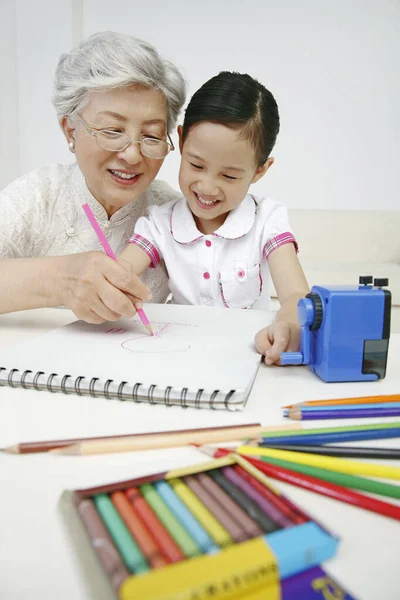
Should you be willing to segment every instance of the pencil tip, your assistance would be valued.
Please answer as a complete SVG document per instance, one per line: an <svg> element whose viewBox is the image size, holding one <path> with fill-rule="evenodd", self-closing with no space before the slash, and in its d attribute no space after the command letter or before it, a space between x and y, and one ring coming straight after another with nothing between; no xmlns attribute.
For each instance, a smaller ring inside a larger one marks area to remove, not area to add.
<svg viewBox="0 0 400 600"><path fill-rule="evenodd" d="M204 445L200 446L202 445L192 444L196 446L199 451L208 456L214 457L215 450L212 448L208 446Z"/></svg>
<svg viewBox="0 0 400 600"><path fill-rule="evenodd" d="M5 447L0 449L0 451L7 453L15 454L19 454L19 445L12 445L14 446Z"/></svg>

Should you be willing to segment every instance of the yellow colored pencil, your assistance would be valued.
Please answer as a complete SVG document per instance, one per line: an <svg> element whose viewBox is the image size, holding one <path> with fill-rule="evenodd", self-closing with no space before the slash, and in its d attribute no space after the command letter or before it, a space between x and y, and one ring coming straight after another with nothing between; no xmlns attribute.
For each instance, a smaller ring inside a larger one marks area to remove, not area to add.
<svg viewBox="0 0 400 600"><path fill-rule="evenodd" d="M235 452L244 455L257 456L274 458L286 460L305 465L319 467L326 469L343 473L371 476L371 477L400 480L400 468L396 467L365 462L361 462L340 458L329 457L318 455L273 449L261 447L241 446Z"/></svg>
<svg viewBox="0 0 400 600"><path fill-rule="evenodd" d="M233 539L228 532L219 522L184 482L179 479L171 479L169 482L175 492L198 520L210 535L217 545L224 547L233 543Z"/></svg>

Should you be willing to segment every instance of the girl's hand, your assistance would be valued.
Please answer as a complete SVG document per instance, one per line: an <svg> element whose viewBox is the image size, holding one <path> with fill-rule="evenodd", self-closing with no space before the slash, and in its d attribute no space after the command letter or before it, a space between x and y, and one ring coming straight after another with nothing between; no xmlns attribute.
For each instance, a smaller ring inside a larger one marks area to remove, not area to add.
<svg viewBox="0 0 400 600"><path fill-rule="evenodd" d="M287 351L299 351L300 347L300 326L296 323L290 323L283 321L276 321L273 324L257 333L255 341L257 351L264 356L264 362L268 365L275 364L280 365L280 353Z"/></svg>
<svg viewBox="0 0 400 600"><path fill-rule="evenodd" d="M117 321L121 316L132 317L136 312L135 305L141 306L141 302L151 297L150 290L136 275L131 264L123 260L116 262L101 252L87 252L59 257L56 276L48 278L52 281L52 294L55 300L54 304L64 305L72 310L77 317L90 323L98 324L107 321Z"/></svg>

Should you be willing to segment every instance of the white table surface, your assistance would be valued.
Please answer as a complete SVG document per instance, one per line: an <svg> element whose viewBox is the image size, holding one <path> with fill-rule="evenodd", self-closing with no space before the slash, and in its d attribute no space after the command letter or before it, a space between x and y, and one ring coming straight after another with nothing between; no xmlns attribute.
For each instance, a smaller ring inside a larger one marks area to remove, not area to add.
<svg viewBox="0 0 400 600"><path fill-rule="evenodd" d="M72 548L68 534L58 512L57 504L62 491L116 481L203 461L205 457L193 448L179 448L166 450L83 457L63 457L45 454L15 455L0 453L0 598L7 600L91 600L80 565ZM387 376L385 380L371 383L325 384L304 367L274 368L261 367L245 411L241 413L152 406L4 387L0 387L0 447L20 442L27 441L212 426L258 421L265 425L283 423L281 405L308 399L395 393L400 392L400 335L392 335ZM329 572L340 580L358 600L400 600L400 585L397 571L400 567L400 523L279 482L280 489L339 536L341 540L337 556L325 565ZM7 345L25 340L73 320L72 312L60 309L42 309L0 316L0 361L7 358ZM384 440L369 443L375 445L400 448L400 440ZM355 420L346 420L339 424L356 424ZM389 463L400 467L400 460Z"/></svg>

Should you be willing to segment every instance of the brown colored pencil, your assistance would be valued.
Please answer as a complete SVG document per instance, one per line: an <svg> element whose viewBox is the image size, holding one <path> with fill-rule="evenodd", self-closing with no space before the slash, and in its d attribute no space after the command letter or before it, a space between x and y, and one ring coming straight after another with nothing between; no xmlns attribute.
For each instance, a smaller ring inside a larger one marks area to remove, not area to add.
<svg viewBox="0 0 400 600"><path fill-rule="evenodd" d="M252 537L243 527L240 522L234 519L206 488L205 486L200 483L198 477L190 476L184 477L184 482L199 499L210 512L228 532L233 540L238 543L248 540Z"/></svg>
<svg viewBox="0 0 400 600"><path fill-rule="evenodd" d="M196 444L205 445L210 443L214 443L235 441L252 437L259 437L267 431L293 431L293 425L275 426L267 428L259 425L247 425L225 428L204 429L190 432L184 431L171 433L153 434L139 437L135 436L102 440L98 440L83 442L69 446L52 450L52 453L67 455L86 455L135 451L163 448L168 448L184 446L192 444Z"/></svg>
<svg viewBox="0 0 400 600"><path fill-rule="evenodd" d="M85 499L77 502L77 507L80 518L84 524L90 539L91 543L100 563L109 577L114 589L118 590L124 580L131 575L126 568L103 522L96 509L92 500Z"/></svg>
<svg viewBox="0 0 400 600"><path fill-rule="evenodd" d="M237 522L241 525L246 532L249 538L257 537L265 534L264 531L255 520L251 517L223 490L221 486L217 483L206 473L199 473L197 477L201 484L214 498L231 516Z"/></svg>
<svg viewBox="0 0 400 600"><path fill-rule="evenodd" d="M335 399L319 400L307 401L285 406L281 407L284 408L290 409L293 408L300 408L300 410L302 406L314 406L337 405L362 404L381 403L385 403L400 402L400 394L394 394L390 395L382 395L359 397L355 397Z"/></svg>
<svg viewBox="0 0 400 600"><path fill-rule="evenodd" d="M218 427L212 427L201 429L198 428L194 429L176 430L170 431L152 432L132 434L124 434L116 435L66 439L42 441L25 442L3 448L4 452L15 454L20 454L44 452L89 441L99 441L129 438L133 437L137 438L154 435L165 435L176 434L184 432L189 433L193 432L231 429L244 426L256 426L260 423L249 423L251 424L226 426Z"/></svg>

